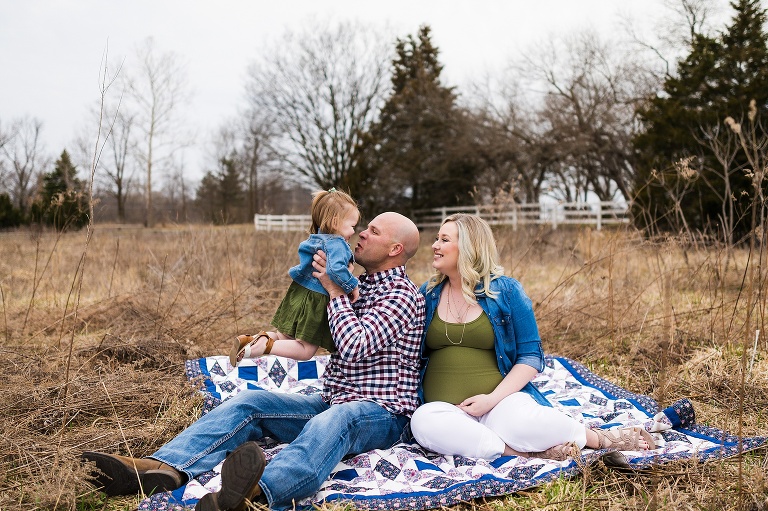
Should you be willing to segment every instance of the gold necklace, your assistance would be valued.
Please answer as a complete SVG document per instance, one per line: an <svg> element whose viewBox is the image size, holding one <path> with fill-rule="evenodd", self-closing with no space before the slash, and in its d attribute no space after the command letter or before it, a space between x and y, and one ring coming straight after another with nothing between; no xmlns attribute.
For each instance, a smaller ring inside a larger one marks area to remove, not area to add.
<svg viewBox="0 0 768 511"><path fill-rule="evenodd" d="M453 311L451 305L452 286L449 281L448 288L449 286L449 294L447 302L448 308L448 312L460 323L464 322L464 317L465 319L468 312L468 310L471 306L471 304L465 302L465 308L463 313L459 314L460 310L458 307L456 312Z"/></svg>
<svg viewBox="0 0 768 511"><path fill-rule="evenodd" d="M444 321L445 335L446 337L452 345L458 345L462 344L465 331L467 323L463 321L469 309L471 304L467 304L463 314L461 315L454 313L451 307L451 300L452 288L449 280L448 287L449 285L449 293L447 301L449 315L453 315L459 322L463 324L461 337L458 343L454 342L449 336L447 326L448 322Z"/></svg>

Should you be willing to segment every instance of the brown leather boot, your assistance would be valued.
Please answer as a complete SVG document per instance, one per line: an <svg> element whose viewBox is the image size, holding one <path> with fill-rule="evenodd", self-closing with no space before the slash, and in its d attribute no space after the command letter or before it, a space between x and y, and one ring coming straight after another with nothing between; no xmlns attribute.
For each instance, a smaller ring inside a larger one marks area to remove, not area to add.
<svg viewBox="0 0 768 511"><path fill-rule="evenodd" d="M171 491L180 487L186 481L186 476L167 464L150 458L134 458L97 452L84 452L80 458L85 462L94 462L97 470L91 473L92 482L99 487L109 496L136 494L141 491L146 495L166 491Z"/></svg>
<svg viewBox="0 0 768 511"><path fill-rule="evenodd" d="M243 444L229 454L222 465L221 474L221 489L217 492L206 494L198 502L195 507L195 511L244 511L248 506L248 502L261 502L266 504L259 482L266 464L266 459L262 450L256 442L250 441Z"/></svg>

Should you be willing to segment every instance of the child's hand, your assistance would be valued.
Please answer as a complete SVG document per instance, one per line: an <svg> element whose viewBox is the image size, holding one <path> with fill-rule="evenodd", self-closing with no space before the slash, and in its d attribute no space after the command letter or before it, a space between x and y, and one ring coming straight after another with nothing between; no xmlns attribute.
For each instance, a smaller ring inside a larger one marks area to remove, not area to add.
<svg viewBox="0 0 768 511"><path fill-rule="evenodd" d="M350 301L353 303L357 301L359 297L359 287L355 287L349 294Z"/></svg>

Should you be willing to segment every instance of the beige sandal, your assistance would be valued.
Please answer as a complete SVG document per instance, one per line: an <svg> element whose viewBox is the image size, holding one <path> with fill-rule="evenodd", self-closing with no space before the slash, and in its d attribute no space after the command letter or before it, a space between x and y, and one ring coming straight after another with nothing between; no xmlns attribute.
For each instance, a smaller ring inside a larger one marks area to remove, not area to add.
<svg viewBox="0 0 768 511"><path fill-rule="evenodd" d="M640 448L639 443L641 439L646 441L648 445L648 450L652 450L656 448L654 440L646 430L640 427L628 427L626 428L616 428L609 430L605 430L597 428L591 428L598 436L600 449L609 449L621 451L642 451L646 449Z"/></svg>
<svg viewBox="0 0 768 511"><path fill-rule="evenodd" d="M573 442L569 442L557 445L540 452L534 452L528 453L528 457L553 460L558 461L564 461L570 458L578 458L580 455L580 448Z"/></svg>
<svg viewBox="0 0 768 511"><path fill-rule="evenodd" d="M255 356L266 355L270 354L270 353L275 341L266 331L261 331L254 335L240 335L235 337L229 357L231 365L234 367L244 358L251 358ZM252 354L251 349L252 345L262 337L267 337L266 345L263 353L257 354Z"/></svg>

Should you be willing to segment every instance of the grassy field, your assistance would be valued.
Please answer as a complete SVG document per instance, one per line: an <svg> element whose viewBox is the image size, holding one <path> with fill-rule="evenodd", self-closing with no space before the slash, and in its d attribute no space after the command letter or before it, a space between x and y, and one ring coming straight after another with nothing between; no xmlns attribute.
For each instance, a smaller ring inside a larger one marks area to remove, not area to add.
<svg viewBox="0 0 768 511"><path fill-rule="evenodd" d="M2 397L0 408L0 509L136 509L138 497L106 499L87 484L77 457L84 450L101 450L138 456L149 454L197 418L201 400L182 375L184 359L226 352L232 335L266 327L289 282L286 271L296 261L296 247L304 234L256 233L250 225L227 227L188 226L148 230L136 227L98 226L87 245L85 232L65 234L0 233L0 334ZM757 330L762 330L767 303L759 259L740 249L730 254L718 246L683 245L676 239L648 241L629 231L557 230L496 231L506 273L520 280L534 302L545 351L579 360L598 374L632 391L651 395L663 407L685 396L694 403L698 422L747 436L768 434L768 344L761 334L753 351ZM468 504L464 507L486 511L505 509L591 510L768 509L768 458L765 448L721 462L668 464L643 474L620 474L598 464L587 468L583 476L560 481L511 496ZM408 271L419 285L430 273L432 232L424 232L420 250Z"/></svg>

